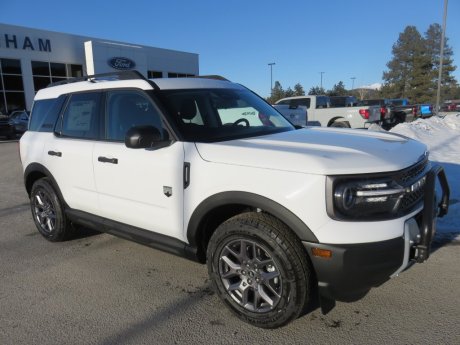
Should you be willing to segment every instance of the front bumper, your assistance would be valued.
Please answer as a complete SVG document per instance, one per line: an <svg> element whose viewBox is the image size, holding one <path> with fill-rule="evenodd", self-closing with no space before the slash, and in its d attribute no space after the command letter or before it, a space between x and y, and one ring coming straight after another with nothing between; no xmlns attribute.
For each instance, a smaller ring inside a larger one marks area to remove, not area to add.
<svg viewBox="0 0 460 345"><path fill-rule="evenodd" d="M384 241L355 244L323 244L303 242L304 246L307 250L316 273L320 295L330 299L346 301L356 300L362 297L372 288L380 285L405 269L415 262L422 262L428 259L432 240L436 230L436 216L441 217L448 213L449 189L444 171L441 166L435 165L427 174L422 210L414 216L404 221L404 236ZM332 252L329 258L313 255L314 249L326 250ZM438 180L442 190L441 202L437 203L435 189L436 180Z"/></svg>

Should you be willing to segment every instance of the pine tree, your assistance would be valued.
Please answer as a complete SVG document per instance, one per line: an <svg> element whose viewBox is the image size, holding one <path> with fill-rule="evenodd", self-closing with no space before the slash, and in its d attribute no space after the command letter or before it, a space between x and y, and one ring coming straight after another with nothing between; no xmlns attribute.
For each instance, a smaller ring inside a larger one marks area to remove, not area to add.
<svg viewBox="0 0 460 345"><path fill-rule="evenodd" d="M290 88L292 87L288 87L286 90L285 92L284 90L284 97L291 97L295 95L295 93L293 89Z"/></svg>
<svg viewBox="0 0 460 345"><path fill-rule="evenodd" d="M409 98L411 102L415 103L434 102L436 94L439 69L440 51L440 46L442 34L442 30L439 24L431 24L423 38L414 26L407 26L404 31L400 34L398 40L393 46L392 51L393 57L391 61L387 63L388 70L383 73L384 84L381 90L382 97L393 98ZM449 46L446 37L443 62L442 85L442 92L443 98L449 98L455 95L458 89L458 85L452 73L456 68L453 64L453 55L452 48Z"/></svg>
<svg viewBox="0 0 460 345"><path fill-rule="evenodd" d="M418 31L415 26L407 26L403 32L399 36L398 40L393 46L392 51L393 57L391 61L386 64L389 70L383 73L383 78L385 82L383 91L387 97L394 98L409 98L414 102L419 101L426 92L430 85L431 60L424 48L424 40Z"/></svg>
<svg viewBox="0 0 460 345"><path fill-rule="evenodd" d="M348 95L348 91L346 90L343 82L341 81L338 82L338 83L334 85L332 89L327 92L328 95L331 96L344 96Z"/></svg>
<svg viewBox="0 0 460 345"><path fill-rule="evenodd" d="M325 95L326 93L325 89L321 87L317 86L313 87L311 87L308 93L308 95Z"/></svg>
<svg viewBox="0 0 460 345"><path fill-rule="evenodd" d="M431 66L432 66L430 75L431 79L431 86L427 93L431 102L435 102L438 78L439 78L440 48L442 36L442 27L436 23L435 24L431 24L425 34L425 48L427 53L431 59ZM456 90L458 87L457 82L451 74L457 69L453 64L453 52L451 47L449 46L447 37L445 39L443 57L443 64L441 80L441 96L447 99L455 97Z"/></svg>
<svg viewBox="0 0 460 345"><path fill-rule="evenodd" d="M305 92L303 86L299 83L297 83L294 87L294 96L304 96L305 94Z"/></svg>
<svg viewBox="0 0 460 345"><path fill-rule="evenodd" d="M272 92L271 96L267 98L267 102L268 102L271 104L273 104L280 99L284 98L285 96L285 92L282 87L280 82L279 81L275 81L275 84L272 90Z"/></svg>

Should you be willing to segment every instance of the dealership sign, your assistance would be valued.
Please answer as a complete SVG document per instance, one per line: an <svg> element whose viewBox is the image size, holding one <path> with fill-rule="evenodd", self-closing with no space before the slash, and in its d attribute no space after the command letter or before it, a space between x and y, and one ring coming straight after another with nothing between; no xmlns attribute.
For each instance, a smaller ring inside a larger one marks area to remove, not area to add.
<svg viewBox="0 0 460 345"><path fill-rule="evenodd" d="M0 36L0 48L4 47L11 49L18 49L35 51L46 52L51 52L51 42L49 39L39 38L35 38L27 36L22 36L14 34L5 34Z"/></svg>
<svg viewBox="0 0 460 345"><path fill-rule="evenodd" d="M130 59L123 57L114 57L108 60L109 67L110 66L115 69L122 70L129 70L133 69L136 65L134 61Z"/></svg>

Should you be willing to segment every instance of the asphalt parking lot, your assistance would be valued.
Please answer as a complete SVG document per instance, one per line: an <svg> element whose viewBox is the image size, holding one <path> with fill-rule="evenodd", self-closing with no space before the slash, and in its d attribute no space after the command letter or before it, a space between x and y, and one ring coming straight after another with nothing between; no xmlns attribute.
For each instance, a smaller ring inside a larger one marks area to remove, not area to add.
<svg viewBox="0 0 460 345"><path fill-rule="evenodd" d="M241 322L228 311L212 291L205 266L108 235L87 231L78 239L61 243L50 243L39 235L31 219L27 196L23 187L17 142L0 143L0 344L281 344L458 344L460 327L460 242L439 243L428 262L416 266L380 287L373 290L362 300L352 303L340 303L326 316L316 309L283 328L275 330L258 329Z"/></svg>

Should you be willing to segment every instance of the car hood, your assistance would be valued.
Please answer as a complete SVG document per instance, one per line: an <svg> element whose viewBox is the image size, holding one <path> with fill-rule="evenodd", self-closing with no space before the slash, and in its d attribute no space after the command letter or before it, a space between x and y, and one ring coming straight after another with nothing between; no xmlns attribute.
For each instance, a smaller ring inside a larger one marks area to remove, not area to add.
<svg viewBox="0 0 460 345"><path fill-rule="evenodd" d="M329 175L383 172L401 170L415 163L426 155L427 149L424 144L400 135L381 132L376 132L358 129L354 130L312 127L298 130L257 137L214 143L196 143L197 150L203 159L210 162L305 173Z"/></svg>

